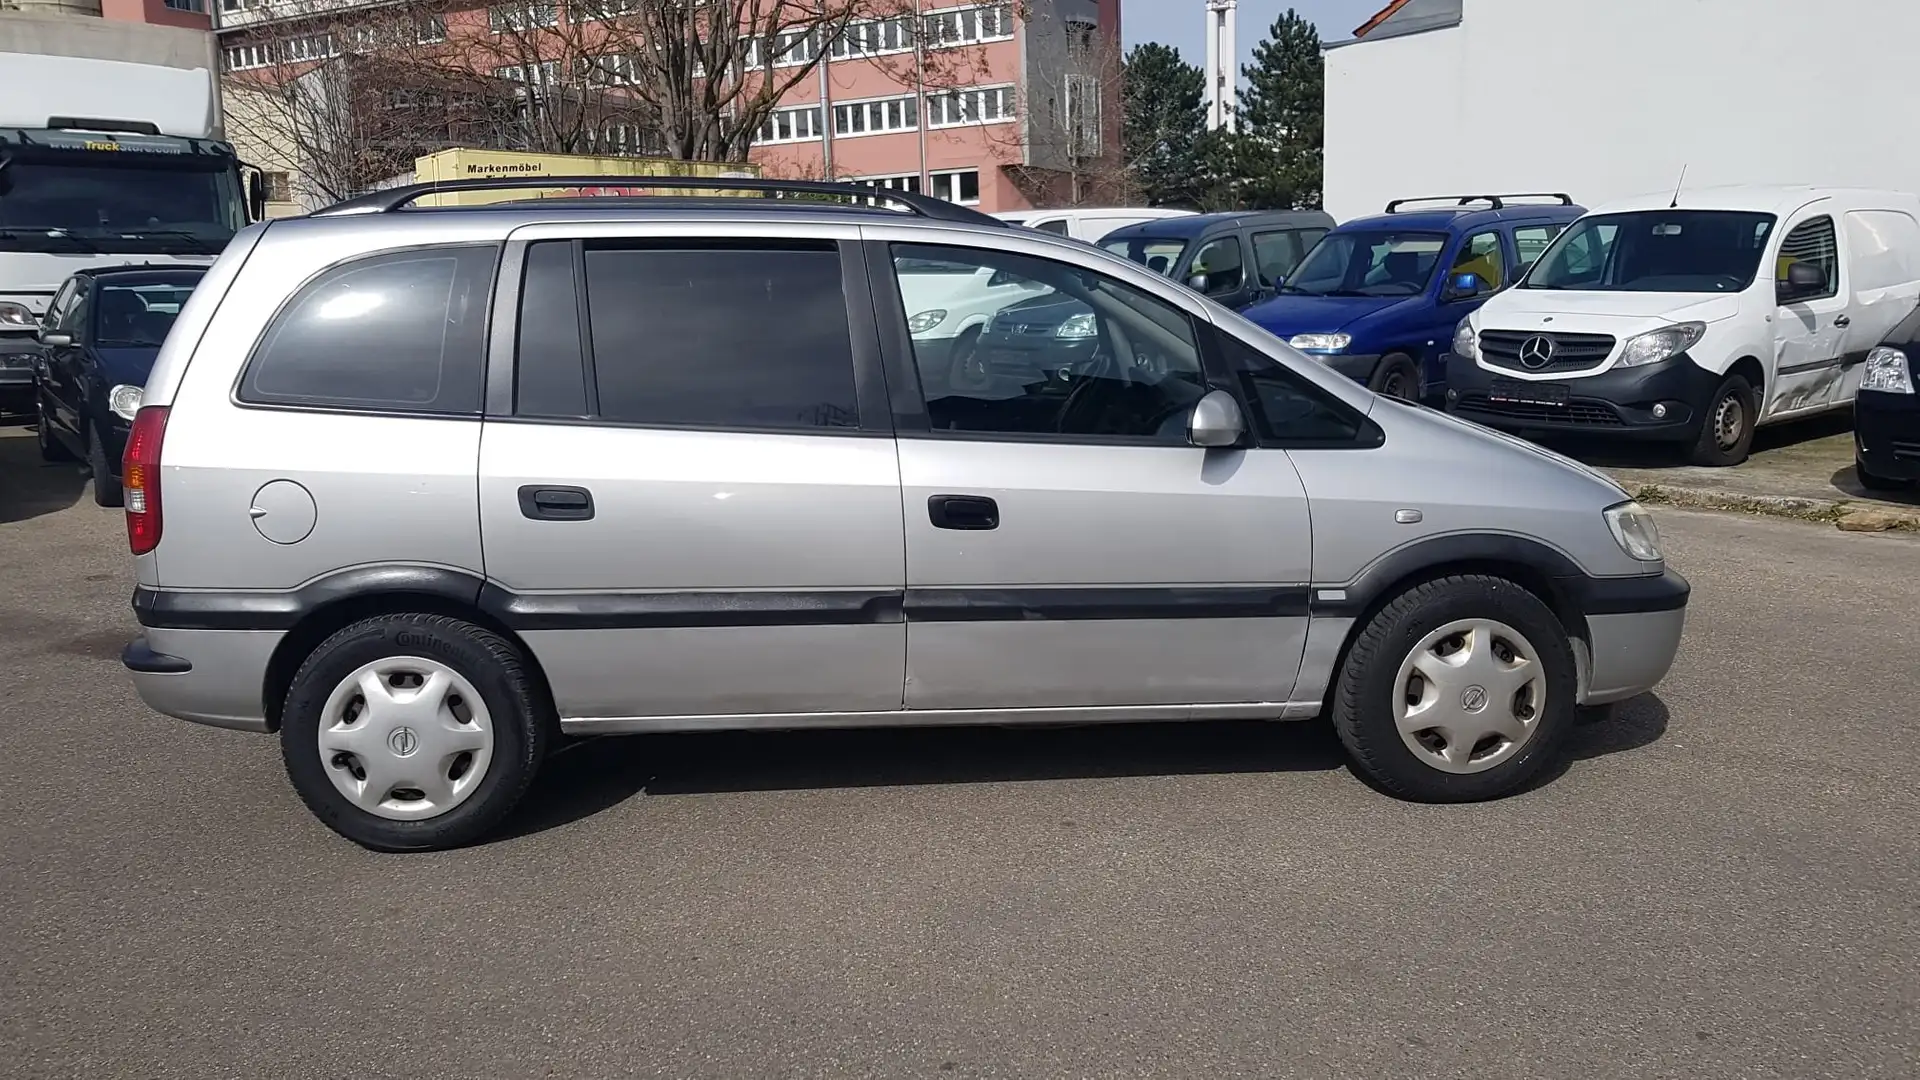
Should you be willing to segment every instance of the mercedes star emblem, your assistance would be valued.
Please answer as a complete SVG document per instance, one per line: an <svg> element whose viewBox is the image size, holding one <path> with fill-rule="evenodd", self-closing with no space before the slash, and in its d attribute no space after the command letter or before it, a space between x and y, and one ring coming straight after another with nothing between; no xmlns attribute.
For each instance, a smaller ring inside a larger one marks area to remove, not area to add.
<svg viewBox="0 0 1920 1080"><path fill-rule="evenodd" d="M1536 370L1545 367L1553 358L1555 347L1551 339L1543 335L1537 335L1524 340L1519 351L1519 359L1526 368Z"/></svg>

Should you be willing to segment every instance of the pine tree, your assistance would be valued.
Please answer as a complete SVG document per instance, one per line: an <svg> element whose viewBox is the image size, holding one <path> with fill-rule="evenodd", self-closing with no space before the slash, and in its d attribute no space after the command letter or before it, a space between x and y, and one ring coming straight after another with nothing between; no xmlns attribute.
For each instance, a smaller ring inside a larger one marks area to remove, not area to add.
<svg viewBox="0 0 1920 1080"><path fill-rule="evenodd" d="M1198 199L1197 181L1201 171L1201 143L1205 127L1204 74L1200 68L1184 61L1177 49L1153 42L1135 47L1125 58L1123 142L1125 159L1133 181L1147 205L1194 205Z"/></svg>
<svg viewBox="0 0 1920 1080"><path fill-rule="evenodd" d="M1313 25L1290 8L1273 23L1267 38L1254 49L1253 62L1242 69L1246 88L1241 98L1240 135L1235 141L1234 169L1240 180L1241 203L1251 207L1282 208L1317 208L1321 206L1324 133L1324 66L1319 35Z"/></svg>

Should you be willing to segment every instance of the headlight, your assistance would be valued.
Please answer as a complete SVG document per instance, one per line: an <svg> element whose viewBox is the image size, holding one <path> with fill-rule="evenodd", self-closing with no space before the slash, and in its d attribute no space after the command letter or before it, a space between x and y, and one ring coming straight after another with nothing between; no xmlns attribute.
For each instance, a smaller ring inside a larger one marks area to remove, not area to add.
<svg viewBox="0 0 1920 1080"><path fill-rule="evenodd" d="M1910 395L1915 392L1908 357L1901 349L1883 346L1872 349L1866 358L1861 390Z"/></svg>
<svg viewBox="0 0 1920 1080"><path fill-rule="evenodd" d="M143 387L134 385L121 384L113 386L107 396L108 409L122 419L132 422L140 407L143 396Z"/></svg>
<svg viewBox="0 0 1920 1080"><path fill-rule="evenodd" d="M1699 341L1705 330L1705 324L1700 322L1687 322L1666 327L1630 338L1626 343L1618 367L1642 366L1667 360L1683 352Z"/></svg>
<svg viewBox="0 0 1920 1080"><path fill-rule="evenodd" d="M10 301L0 301L0 328L13 329L33 329L38 327L39 320L25 305Z"/></svg>
<svg viewBox="0 0 1920 1080"><path fill-rule="evenodd" d="M1622 550L1634 559L1647 562L1662 561L1663 557L1658 529L1650 513L1636 502L1630 501L1607 509L1604 514L1608 527Z"/></svg>
<svg viewBox="0 0 1920 1080"><path fill-rule="evenodd" d="M1303 352L1336 353L1343 351L1352 343L1351 335L1344 333L1309 333L1294 335L1289 341L1290 346Z"/></svg>
<svg viewBox="0 0 1920 1080"><path fill-rule="evenodd" d="M1479 357L1477 337L1468 318L1463 318L1456 327L1451 348L1453 354L1469 361L1477 361Z"/></svg>
<svg viewBox="0 0 1920 1080"><path fill-rule="evenodd" d="M918 334L930 331L944 321L948 313L945 309L931 309L916 314L909 318L908 323L910 333Z"/></svg>
<svg viewBox="0 0 1920 1080"><path fill-rule="evenodd" d="M1081 340L1096 337L1098 332L1094 313L1088 312L1074 315L1068 318L1058 329L1055 336L1062 339Z"/></svg>

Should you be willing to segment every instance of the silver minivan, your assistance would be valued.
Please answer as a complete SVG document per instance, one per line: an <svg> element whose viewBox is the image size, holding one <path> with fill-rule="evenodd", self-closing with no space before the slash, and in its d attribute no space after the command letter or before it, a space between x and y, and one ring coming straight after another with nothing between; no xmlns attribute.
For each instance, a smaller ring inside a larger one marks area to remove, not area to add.
<svg viewBox="0 0 1920 1080"><path fill-rule="evenodd" d="M290 781L323 823L371 849L423 851L474 841L506 818L561 739L611 733L884 725L1330 718L1362 776L1391 795L1427 801L1486 800L1524 788L1558 757L1580 709L1634 697L1667 674L1682 634L1689 586L1665 566L1654 522L1617 485L1578 464L1443 414L1375 396L1187 289L1128 261L926 197L827 184L662 178L659 187L737 189L766 198L543 199L464 208L418 208L422 195L528 185L498 178L383 191L315 215L243 229L186 304L153 371L125 453L125 502L142 632L122 657L146 703L181 719L279 736ZM901 269L1019 281L968 348L914 331L940 318L902 302Z"/></svg>

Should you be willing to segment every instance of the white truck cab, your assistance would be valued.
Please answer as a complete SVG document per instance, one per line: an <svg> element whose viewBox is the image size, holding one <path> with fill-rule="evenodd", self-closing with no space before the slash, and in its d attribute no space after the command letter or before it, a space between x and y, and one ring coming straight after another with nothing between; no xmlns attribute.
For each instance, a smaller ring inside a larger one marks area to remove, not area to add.
<svg viewBox="0 0 1920 1080"><path fill-rule="evenodd" d="M1867 353L1920 302L1920 197L1906 193L1798 186L1725 188L1645 196L1598 207L1568 227L1521 281L1460 322L1448 363L1447 409L1493 427L1685 443L1695 464L1725 466L1745 460L1756 426L1851 405Z"/></svg>

